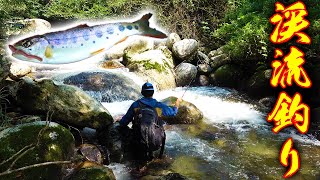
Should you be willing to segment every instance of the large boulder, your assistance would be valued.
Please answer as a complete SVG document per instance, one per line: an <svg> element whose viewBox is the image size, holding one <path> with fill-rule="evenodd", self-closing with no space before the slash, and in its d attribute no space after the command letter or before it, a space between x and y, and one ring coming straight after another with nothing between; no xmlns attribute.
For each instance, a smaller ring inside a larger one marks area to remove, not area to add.
<svg viewBox="0 0 320 180"><path fill-rule="evenodd" d="M135 82L131 79L121 73L115 72L102 71L102 72L96 71L98 72L83 72L66 77L63 81L66 84L73 85L78 87L85 91L97 100L104 102L109 102L129 100L137 100L140 96L140 86Z"/></svg>
<svg viewBox="0 0 320 180"><path fill-rule="evenodd" d="M129 44L128 44L126 48L122 50L123 61L121 62L125 65L127 65L128 61L130 61L132 56L142 53L146 51L151 50L154 48L154 42L153 40L148 38L149 39L144 38L143 39L139 39Z"/></svg>
<svg viewBox="0 0 320 180"><path fill-rule="evenodd" d="M46 115L48 112L53 113L52 116L53 120L58 120L63 122L81 127L99 128L103 128L113 123L113 119L109 112L98 102L80 89L76 87L68 85L62 85L57 84L51 80L44 79L38 82L35 82L30 79L24 78L19 84L17 91L15 96L16 102L22 109L26 113L33 114Z"/></svg>
<svg viewBox="0 0 320 180"><path fill-rule="evenodd" d="M16 157L5 163L0 165L0 172L3 172L9 168L13 163L12 170L40 163L58 161L68 161L73 153L74 145L74 139L72 134L67 129L56 123L52 122L47 126L45 121L37 121L39 122L28 123L16 126L12 128L8 128L0 132L0 162L3 162L14 156ZM50 165L31 168L6 175L0 178L5 179L62 179L62 164L58 164L54 165ZM22 150L17 157L14 155Z"/></svg>
<svg viewBox="0 0 320 180"><path fill-rule="evenodd" d="M186 39L179 41L173 44L172 51L175 57L179 59L180 61L181 62L185 60L190 62L191 60L192 62L193 58L197 53L198 47L198 43L196 40L192 39Z"/></svg>
<svg viewBox="0 0 320 180"><path fill-rule="evenodd" d="M180 37L179 35L175 33L171 33L167 38L166 42L166 46L171 50L172 50L173 44L174 44L182 39Z"/></svg>
<svg viewBox="0 0 320 180"><path fill-rule="evenodd" d="M162 90L174 88L176 87L175 78L175 74L173 70L174 65L173 64L173 59L170 50L163 46L161 46L155 50L150 50L139 54L135 54L131 56L130 54L125 54L128 60L127 67L131 71L142 77L146 81L153 82L151 83L155 84L158 90Z"/></svg>
<svg viewBox="0 0 320 180"><path fill-rule="evenodd" d="M216 83L220 86L236 88L241 80L242 74L241 70L235 65L227 64L220 67L214 72L214 76Z"/></svg>
<svg viewBox="0 0 320 180"><path fill-rule="evenodd" d="M182 100L182 102L180 104L177 115L173 117L163 117L163 120L170 124L193 124L198 122L202 120L203 118L203 113L193 104L189 102ZM167 105L172 106L174 106L177 99L176 97L169 97L161 101Z"/></svg>
<svg viewBox="0 0 320 180"><path fill-rule="evenodd" d="M197 72L197 67L189 63L181 63L175 68L176 80L177 86L184 86L188 85L196 78Z"/></svg>

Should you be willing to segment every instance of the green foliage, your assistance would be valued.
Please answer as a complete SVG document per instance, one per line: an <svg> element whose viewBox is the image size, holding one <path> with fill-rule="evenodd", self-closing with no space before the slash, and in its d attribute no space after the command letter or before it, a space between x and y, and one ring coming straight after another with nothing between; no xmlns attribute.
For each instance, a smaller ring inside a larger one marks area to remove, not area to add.
<svg viewBox="0 0 320 180"><path fill-rule="evenodd" d="M269 21L269 19L274 13L274 5L277 0L265 0L261 1L251 0L228 0L228 9L223 20L218 29L210 32L215 41L214 48L224 47L224 51L229 54L231 58L238 59L256 59L265 60L269 57L272 58L273 48L276 46L270 43L269 37L273 29L272 25ZM311 23L311 25L306 32L312 37L312 44L307 47L303 47L308 57L312 56L315 57L319 54L320 30L320 0L313 1L309 0L304 2L307 6L309 14L308 18ZM287 6L297 1L291 0L283 5ZM290 43L285 45L288 46L293 43ZM292 42L296 41L293 38Z"/></svg>
<svg viewBox="0 0 320 180"><path fill-rule="evenodd" d="M12 19L12 17L27 18L33 18L38 17L43 13L44 9L44 7L43 0L1 0L0 3L0 19Z"/></svg>

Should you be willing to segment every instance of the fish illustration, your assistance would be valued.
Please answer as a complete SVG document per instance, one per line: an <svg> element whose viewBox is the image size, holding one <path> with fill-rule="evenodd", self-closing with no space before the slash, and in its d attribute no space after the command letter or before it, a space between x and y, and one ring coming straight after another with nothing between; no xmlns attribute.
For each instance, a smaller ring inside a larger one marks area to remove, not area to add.
<svg viewBox="0 0 320 180"><path fill-rule="evenodd" d="M37 35L21 40L8 47L12 52L12 56L20 60L45 64L65 64L80 61L101 53L115 45L125 40L128 36L139 35L157 38L167 38L166 34L155 29L149 27L149 20L153 14L149 13L142 16L142 18L132 23L126 22L112 23L90 26L83 24L77 26L66 30Z"/></svg>

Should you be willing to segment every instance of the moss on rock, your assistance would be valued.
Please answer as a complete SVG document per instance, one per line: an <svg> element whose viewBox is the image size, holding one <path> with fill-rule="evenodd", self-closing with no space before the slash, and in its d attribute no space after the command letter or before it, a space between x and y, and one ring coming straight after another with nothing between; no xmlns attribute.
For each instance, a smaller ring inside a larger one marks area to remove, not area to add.
<svg viewBox="0 0 320 180"><path fill-rule="evenodd" d="M74 145L74 137L67 129L56 123L52 123L46 128L46 122L40 121L38 122L28 123L4 130L0 132L0 162L6 160L25 147L34 143L34 148L29 151L19 159L16 162L12 169L15 169L39 163L51 161L61 161L68 160L73 151ZM51 165L49 166L45 166L33 168L15 173L3 177L1 178L10 179L61 179L61 165ZM5 171L14 160L14 159L0 166L0 170L1 172Z"/></svg>

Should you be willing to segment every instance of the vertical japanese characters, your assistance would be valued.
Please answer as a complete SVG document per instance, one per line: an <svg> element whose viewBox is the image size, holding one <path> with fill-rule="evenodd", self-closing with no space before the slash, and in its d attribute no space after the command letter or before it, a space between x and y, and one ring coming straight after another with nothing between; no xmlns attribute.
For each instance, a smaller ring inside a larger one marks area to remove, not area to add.
<svg viewBox="0 0 320 180"><path fill-rule="evenodd" d="M275 26L273 31L270 36L270 41L275 44L282 44L290 41L293 37L297 37L296 43L307 45L311 43L311 39L303 30L309 27L310 22L304 18L308 15L305 3L298 1L286 7L282 3L276 2L275 5L275 14L268 20ZM291 98L285 91L281 91L279 95L276 103L272 111L267 115L267 122L274 122L274 127L272 130L275 134L279 133L281 130L289 126L294 126L302 135L308 132L310 121L310 109L307 104L303 103L302 96L298 91ZM290 51L286 56L281 49L275 49L274 54L275 61L274 59L271 64L273 70L270 82L271 86L276 87L280 86L283 90L288 86L292 86L294 82L298 87L305 88L311 88L312 83L307 73L303 67L305 60L304 58L305 54L300 49L295 46L291 46ZM284 143L280 152L279 160L282 165L288 168L286 173L282 177L288 178L294 175L300 168L300 156L298 151L293 148L293 138L288 138ZM280 61L279 58L283 58Z"/></svg>

